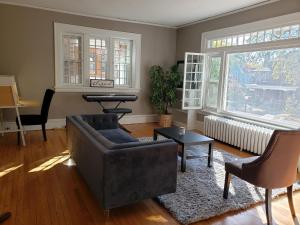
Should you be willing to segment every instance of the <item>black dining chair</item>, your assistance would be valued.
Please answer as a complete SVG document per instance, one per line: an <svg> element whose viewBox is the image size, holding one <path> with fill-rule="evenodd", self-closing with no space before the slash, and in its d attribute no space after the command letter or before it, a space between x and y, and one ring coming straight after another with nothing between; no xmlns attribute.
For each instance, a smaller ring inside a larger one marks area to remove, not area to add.
<svg viewBox="0 0 300 225"><path fill-rule="evenodd" d="M20 118L22 126L35 125L40 125L42 126L42 130L44 141L47 141L46 132L46 125L48 118L48 114L50 106L51 101L55 92L53 90L49 89L47 89L44 95L43 103L42 104L41 111L40 115L20 115ZM18 144L20 144L20 132L18 132ZM19 129L19 124L17 118L16 121L18 127Z"/></svg>

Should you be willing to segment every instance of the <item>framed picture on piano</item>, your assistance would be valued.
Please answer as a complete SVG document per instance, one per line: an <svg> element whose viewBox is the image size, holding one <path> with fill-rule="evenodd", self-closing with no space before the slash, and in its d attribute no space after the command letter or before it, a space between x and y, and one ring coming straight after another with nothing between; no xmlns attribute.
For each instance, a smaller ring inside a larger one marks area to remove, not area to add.
<svg viewBox="0 0 300 225"><path fill-rule="evenodd" d="M110 88L114 88L114 80L102 79L90 79L90 87L95 87Z"/></svg>

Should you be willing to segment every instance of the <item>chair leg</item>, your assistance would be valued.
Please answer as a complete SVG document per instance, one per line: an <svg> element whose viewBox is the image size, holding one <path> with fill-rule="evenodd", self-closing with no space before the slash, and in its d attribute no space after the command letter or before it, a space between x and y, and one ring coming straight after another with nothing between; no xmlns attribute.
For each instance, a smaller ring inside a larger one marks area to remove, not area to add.
<svg viewBox="0 0 300 225"><path fill-rule="evenodd" d="M271 207L272 195L272 189L266 189L265 192L265 204L266 210L267 224L270 225L272 224L272 211Z"/></svg>
<svg viewBox="0 0 300 225"><path fill-rule="evenodd" d="M228 198L229 186L230 188L231 175L230 173L226 171L225 180L224 185L223 198L226 199Z"/></svg>
<svg viewBox="0 0 300 225"><path fill-rule="evenodd" d="M296 217L295 208L294 209L293 198L293 185L292 185L288 187L287 188L287 193L289 205L291 213L293 217Z"/></svg>
<svg viewBox="0 0 300 225"><path fill-rule="evenodd" d="M46 128L45 124L42 124L42 129L44 141L47 141L46 132Z"/></svg>

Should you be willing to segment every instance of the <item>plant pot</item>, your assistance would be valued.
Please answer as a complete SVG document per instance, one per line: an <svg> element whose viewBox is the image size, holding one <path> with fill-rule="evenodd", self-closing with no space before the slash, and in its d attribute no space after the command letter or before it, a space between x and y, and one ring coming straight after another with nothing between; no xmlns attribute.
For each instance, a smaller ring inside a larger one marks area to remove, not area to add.
<svg viewBox="0 0 300 225"><path fill-rule="evenodd" d="M162 127L171 127L172 123L172 115L170 114L161 114L160 116L160 120L159 125Z"/></svg>

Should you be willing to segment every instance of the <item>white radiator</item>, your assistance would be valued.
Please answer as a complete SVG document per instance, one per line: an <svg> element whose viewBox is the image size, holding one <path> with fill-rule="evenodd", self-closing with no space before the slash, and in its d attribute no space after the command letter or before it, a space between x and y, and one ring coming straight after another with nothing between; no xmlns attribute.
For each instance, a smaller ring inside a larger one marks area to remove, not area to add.
<svg viewBox="0 0 300 225"><path fill-rule="evenodd" d="M260 155L263 153L268 143L273 132L273 130L271 129L243 122L216 116L211 115L209 116L205 116L204 121L204 129L205 135L234 146L238 147L242 150L246 150Z"/></svg>

